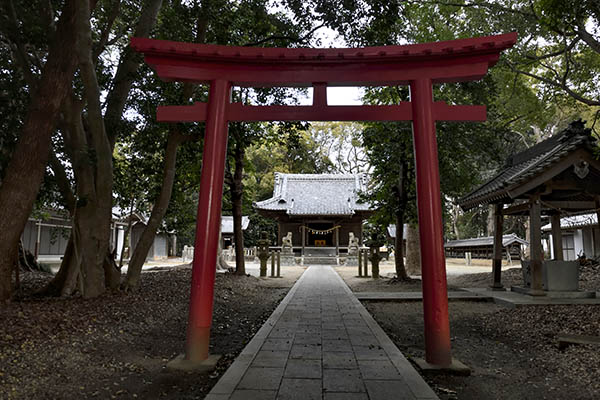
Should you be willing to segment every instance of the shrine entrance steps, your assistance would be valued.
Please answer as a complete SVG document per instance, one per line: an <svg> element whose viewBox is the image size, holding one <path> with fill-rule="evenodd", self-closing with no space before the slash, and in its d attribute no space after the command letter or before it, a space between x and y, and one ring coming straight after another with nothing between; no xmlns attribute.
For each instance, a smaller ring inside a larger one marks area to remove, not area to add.
<svg viewBox="0 0 600 400"><path fill-rule="evenodd" d="M315 265L308 268L270 317L207 396L207 400L298 399L306 400L317 399L329 400L340 399L356 400L403 399L438 399L435 394L356 298L340 277L330 266Z"/></svg>
<svg viewBox="0 0 600 400"><path fill-rule="evenodd" d="M338 265L338 260L337 251L335 247L306 247L304 252L303 263L305 265Z"/></svg>

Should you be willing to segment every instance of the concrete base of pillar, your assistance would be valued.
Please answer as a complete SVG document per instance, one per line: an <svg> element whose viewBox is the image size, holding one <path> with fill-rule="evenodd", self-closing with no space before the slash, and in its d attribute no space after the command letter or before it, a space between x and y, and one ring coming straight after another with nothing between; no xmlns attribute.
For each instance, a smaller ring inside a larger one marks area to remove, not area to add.
<svg viewBox="0 0 600 400"><path fill-rule="evenodd" d="M490 290L495 291L505 291L507 290L504 286L500 285L502 286L496 286L492 285L488 288L490 288Z"/></svg>
<svg viewBox="0 0 600 400"><path fill-rule="evenodd" d="M450 375L469 376L471 372L470 368L458 360L453 357L451 365L445 366L441 366L428 363L426 360L419 358L414 358L413 360L422 371L426 373L446 374Z"/></svg>
<svg viewBox="0 0 600 400"><path fill-rule="evenodd" d="M534 290L530 288L516 286L512 286L511 291L532 296L543 296L551 298L571 299L575 299L596 298L596 292L590 291L554 291Z"/></svg>
<svg viewBox="0 0 600 400"><path fill-rule="evenodd" d="M186 360L184 354L180 354L179 356L167 363L166 368L171 370L202 373L205 372L209 372L214 370L218 361L219 361L222 355L209 355L207 359L198 361Z"/></svg>

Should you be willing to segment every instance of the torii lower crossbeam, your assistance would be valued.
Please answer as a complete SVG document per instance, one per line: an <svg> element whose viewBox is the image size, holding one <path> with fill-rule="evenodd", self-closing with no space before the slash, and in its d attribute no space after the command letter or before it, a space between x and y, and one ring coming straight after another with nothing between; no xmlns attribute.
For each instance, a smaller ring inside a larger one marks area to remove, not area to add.
<svg viewBox="0 0 600 400"><path fill-rule="evenodd" d="M191 106L166 106L158 108L158 120L165 122L206 121L205 140L199 199L186 353L187 360L201 360L208 357L218 240L227 139L227 124L231 121L315 120L368 121L413 121L413 128L421 250L423 298L427 363L442 367L452 365L451 357L441 204L435 121L485 121L485 106L451 105L433 101L432 84L480 79L497 60L501 51L515 44L516 33L502 35L405 46L390 46L356 49L303 49L257 48L202 45L137 38L132 38L132 47L144 54L146 62L153 66L162 79L210 84L208 104L198 103ZM388 86L410 85L411 101L392 106L327 106L326 86ZM253 106L230 103L232 85L251 87L290 86L314 86L313 106Z"/></svg>

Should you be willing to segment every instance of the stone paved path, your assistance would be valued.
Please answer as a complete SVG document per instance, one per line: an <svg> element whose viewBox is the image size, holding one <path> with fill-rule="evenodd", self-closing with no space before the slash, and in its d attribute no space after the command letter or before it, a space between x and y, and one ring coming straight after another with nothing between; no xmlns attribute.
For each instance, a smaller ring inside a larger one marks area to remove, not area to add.
<svg viewBox="0 0 600 400"><path fill-rule="evenodd" d="M329 266L310 266L273 314L216 385L206 399L211 400L297 399L307 400L318 399L331 400L438 399L434 393L360 303L335 271Z"/></svg>

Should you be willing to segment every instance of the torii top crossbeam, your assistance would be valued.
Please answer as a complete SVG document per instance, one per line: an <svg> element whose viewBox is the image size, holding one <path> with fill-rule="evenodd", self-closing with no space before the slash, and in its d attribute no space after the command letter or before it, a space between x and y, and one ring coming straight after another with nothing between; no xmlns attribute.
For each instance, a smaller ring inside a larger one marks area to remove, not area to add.
<svg viewBox="0 0 600 400"><path fill-rule="evenodd" d="M514 45L516 41L516 32L501 35L421 44L342 49L274 48L241 47L197 44L138 38L132 38L132 47L145 55L145 61L155 68L161 79L205 83L215 79L228 79L234 86L251 87L288 86L300 87L311 86L317 82L333 86L383 86L406 85L411 80L427 76L435 83L477 80L484 76L489 68L497 62L500 52Z"/></svg>

